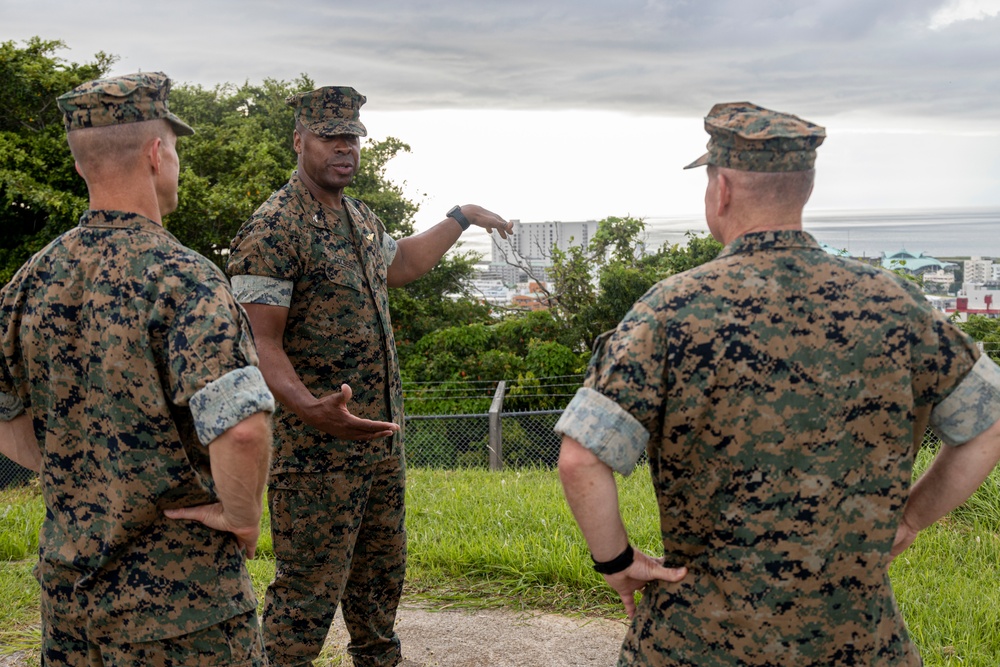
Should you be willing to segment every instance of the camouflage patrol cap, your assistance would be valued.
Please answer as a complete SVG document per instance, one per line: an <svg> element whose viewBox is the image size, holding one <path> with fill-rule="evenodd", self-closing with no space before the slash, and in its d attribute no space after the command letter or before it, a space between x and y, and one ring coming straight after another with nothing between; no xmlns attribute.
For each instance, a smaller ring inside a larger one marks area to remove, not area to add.
<svg viewBox="0 0 1000 667"><path fill-rule="evenodd" d="M295 110L295 118L314 134L326 137L345 134L350 135L367 136L366 127L360 122L360 108L366 101L366 97L351 87L340 87L329 86L287 97L285 102Z"/></svg>
<svg viewBox="0 0 1000 667"><path fill-rule="evenodd" d="M195 131L168 110L168 97L171 80L162 72L132 74L86 82L57 98L58 105L64 116L64 121L67 132L87 128L163 119L169 121L177 136L191 135Z"/></svg>
<svg viewBox="0 0 1000 667"><path fill-rule="evenodd" d="M790 114L769 110L748 102L715 104L704 121L706 130L710 135L707 154L683 168L687 169L710 164L743 171L764 172L789 172L813 169L816 156L816 149L825 139L825 128Z"/></svg>

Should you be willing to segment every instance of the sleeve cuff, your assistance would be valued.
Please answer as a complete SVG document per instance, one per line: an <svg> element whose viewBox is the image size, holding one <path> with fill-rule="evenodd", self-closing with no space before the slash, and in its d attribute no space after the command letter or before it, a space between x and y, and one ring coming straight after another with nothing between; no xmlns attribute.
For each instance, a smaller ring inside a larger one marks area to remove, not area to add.
<svg viewBox="0 0 1000 667"><path fill-rule="evenodd" d="M231 286L237 302L246 303L290 307L294 285L292 281L263 276L247 275L236 275L231 278Z"/></svg>
<svg viewBox="0 0 1000 667"><path fill-rule="evenodd" d="M394 260L397 253L398 247L398 242L387 233L383 233L383 239L382 250L386 266L390 266Z"/></svg>
<svg viewBox="0 0 1000 667"><path fill-rule="evenodd" d="M14 419L24 412L25 408L19 397L15 395L0 392L0 421L10 421Z"/></svg>
<svg viewBox="0 0 1000 667"><path fill-rule="evenodd" d="M637 419L612 400L594 389L585 387L579 389L553 429L561 435L568 436L577 441L612 469L624 475L630 474L646 448L650 434Z"/></svg>
<svg viewBox="0 0 1000 667"><path fill-rule="evenodd" d="M192 397L189 403L198 437L203 445L207 445L223 433L251 415L261 411L274 412L275 402L259 369L254 366L248 366L228 373L217 380L209 383Z"/></svg>
<svg viewBox="0 0 1000 667"><path fill-rule="evenodd" d="M1000 367L987 356L983 354L948 397L934 408L931 414L931 423L935 431L945 444L954 446L964 444L987 429L1000 419Z"/></svg>

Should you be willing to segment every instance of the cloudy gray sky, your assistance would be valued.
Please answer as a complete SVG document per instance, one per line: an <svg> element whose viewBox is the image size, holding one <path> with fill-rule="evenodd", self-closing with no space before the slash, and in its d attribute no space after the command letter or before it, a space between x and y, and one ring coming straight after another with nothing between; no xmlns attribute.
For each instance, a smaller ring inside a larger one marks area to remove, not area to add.
<svg viewBox="0 0 1000 667"><path fill-rule="evenodd" d="M796 114L828 127L828 141L820 150L818 183L811 209L1000 207L1000 0L500 0L371 0L347 3L334 0L119 2L108 0L0 0L0 40L61 39L66 43L65 60L86 61L100 50L120 56L114 73L161 69L177 81L205 85L310 75L318 84L352 85L369 97L362 115L373 137L396 136L412 145L412 154L397 159L390 172L422 206L419 224L435 222L454 203L477 202L520 220L571 220L630 214L651 217L698 213L705 175L679 169L704 150L703 116L714 102L746 100Z"/></svg>

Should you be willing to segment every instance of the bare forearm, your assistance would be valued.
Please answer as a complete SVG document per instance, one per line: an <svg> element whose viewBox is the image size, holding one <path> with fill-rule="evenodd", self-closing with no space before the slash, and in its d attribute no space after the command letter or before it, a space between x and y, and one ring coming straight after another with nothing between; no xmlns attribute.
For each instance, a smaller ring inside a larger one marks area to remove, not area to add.
<svg viewBox="0 0 1000 667"><path fill-rule="evenodd" d="M425 231L398 241L397 258L389 269L386 281L390 287L402 286L428 273L441 259L444 255L459 239L463 230L455 220L448 218Z"/></svg>
<svg viewBox="0 0 1000 667"><path fill-rule="evenodd" d="M594 558L599 561L608 561L619 555L628 544L628 537L620 514L616 483L611 469L585 448L572 438L564 437L559 460L559 474L567 501Z"/></svg>
<svg viewBox="0 0 1000 667"><path fill-rule="evenodd" d="M904 513L904 522L916 531L924 529L962 504L976 491L1000 460L1000 420L988 429L965 444L955 447L943 445L941 450L928 469L913 486Z"/></svg>
<svg viewBox="0 0 1000 667"><path fill-rule="evenodd" d="M398 241L396 257L387 272L387 284L391 287L400 287L424 275L431 270L457 241L463 232L462 226L453 218L447 218L425 232ZM504 239L512 232L513 225L494 213L477 205L467 204L460 207L460 211L470 225L482 228L489 233L495 230Z"/></svg>
<svg viewBox="0 0 1000 667"><path fill-rule="evenodd" d="M39 472L41 464L41 451L33 429L32 419L26 411L11 421L0 421L0 453L18 464L35 472Z"/></svg>
<svg viewBox="0 0 1000 667"><path fill-rule="evenodd" d="M271 391L279 402L292 412L301 418L305 418L310 408L316 404L317 400L304 384L296 372L290 360L281 346L265 339L256 341L259 358L259 367Z"/></svg>
<svg viewBox="0 0 1000 667"><path fill-rule="evenodd" d="M257 413L240 422L210 443L209 451L212 474L216 487L216 491L224 511L234 528L253 527L259 523L262 511L262 500L269 470L272 444L270 417L267 413Z"/></svg>

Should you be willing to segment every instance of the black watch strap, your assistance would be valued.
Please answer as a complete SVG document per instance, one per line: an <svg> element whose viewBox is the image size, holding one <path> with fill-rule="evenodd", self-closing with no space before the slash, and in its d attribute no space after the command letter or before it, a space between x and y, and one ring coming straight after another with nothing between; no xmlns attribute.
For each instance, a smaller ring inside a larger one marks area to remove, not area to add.
<svg viewBox="0 0 1000 667"><path fill-rule="evenodd" d="M446 213L447 217L450 217L457 221L461 227L463 231L468 229L470 225L470 222L462 212L460 205L456 205Z"/></svg>
<svg viewBox="0 0 1000 667"><path fill-rule="evenodd" d="M610 575L618 573L628 568L634 562L634 551L632 545L628 544L625 550L615 558L609 561L599 562L591 556L594 563L594 570L599 573L605 575Z"/></svg>

